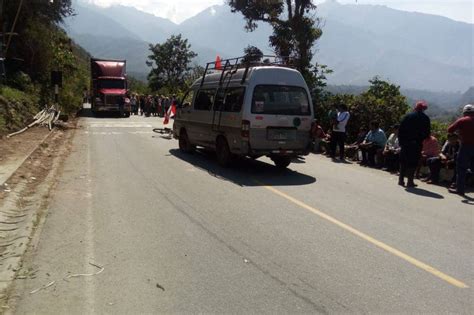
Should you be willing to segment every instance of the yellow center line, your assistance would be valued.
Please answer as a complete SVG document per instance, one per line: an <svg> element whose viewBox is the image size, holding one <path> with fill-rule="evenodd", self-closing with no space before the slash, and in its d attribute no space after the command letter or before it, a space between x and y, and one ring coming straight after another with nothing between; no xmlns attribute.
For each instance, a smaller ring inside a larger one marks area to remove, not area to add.
<svg viewBox="0 0 474 315"><path fill-rule="evenodd" d="M440 271L435 268L412 257L404 253L399 250L384 243L352 227L319 210L304 203L272 187L259 182L257 182L270 191L311 212L326 220L363 239L390 253L431 274L459 288L469 288L469 286L462 282Z"/></svg>

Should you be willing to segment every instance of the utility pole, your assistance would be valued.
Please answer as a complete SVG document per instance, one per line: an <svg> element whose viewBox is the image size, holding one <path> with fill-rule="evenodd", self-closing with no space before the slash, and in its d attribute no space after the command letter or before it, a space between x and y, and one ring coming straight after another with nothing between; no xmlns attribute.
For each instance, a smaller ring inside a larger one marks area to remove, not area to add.
<svg viewBox="0 0 474 315"><path fill-rule="evenodd" d="M4 0L0 0L0 41L0 84L2 84L5 78L5 58L4 53L5 37L4 30L6 27L5 22L3 17L4 15L3 11L4 4Z"/></svg>
<svg viewBox="0 0 474 315"><path fill-rule="evenodd" d="M20 14L23 3L23 0L20 0L20 2L16 13L15 18L13 22L12 28L10 32L8 40L6 44L5 53L6 55L8 52L8 51L11 41L13 35L15 35L14 31L18 20L19 14Z"/></svg>

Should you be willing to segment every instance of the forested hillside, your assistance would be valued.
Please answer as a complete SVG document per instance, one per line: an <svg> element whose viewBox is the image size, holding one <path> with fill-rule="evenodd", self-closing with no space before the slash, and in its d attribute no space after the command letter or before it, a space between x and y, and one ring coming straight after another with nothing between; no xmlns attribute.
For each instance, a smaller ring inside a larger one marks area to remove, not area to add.
<svg viewBox="0 0 474 315"><path fill-rule="evenodd" d="M12 30L19 35L12 37L4 52L5 56L6 75L0 86L0 134L23 127L41 107L53 104L54 96L53 87L51 83L51 71L61 71L63 80L59 95L59 109L64 113L74 113L81 106L82 89L89 84L88 63L89 54L79 46L74 43L58 25L64 18L74 13L70 0L59 2L42 1L29 3L27 7L25 2L11 1L4 2L2 20L8 30ZM15 24L14 16L19 16Z"/></svg>

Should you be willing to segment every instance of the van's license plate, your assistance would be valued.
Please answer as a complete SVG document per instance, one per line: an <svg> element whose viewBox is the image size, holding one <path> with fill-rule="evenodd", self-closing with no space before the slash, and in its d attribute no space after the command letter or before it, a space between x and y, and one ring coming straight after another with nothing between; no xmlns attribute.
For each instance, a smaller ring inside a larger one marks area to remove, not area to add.
<svg viewBox="0 0 474 315"><path fill-rule="evenodd" d="M285 140L294 140L296 137L296 131L294 130L274 129L268 129L267 132L267 139L270 140L280 140L278 141Z"/></svg>

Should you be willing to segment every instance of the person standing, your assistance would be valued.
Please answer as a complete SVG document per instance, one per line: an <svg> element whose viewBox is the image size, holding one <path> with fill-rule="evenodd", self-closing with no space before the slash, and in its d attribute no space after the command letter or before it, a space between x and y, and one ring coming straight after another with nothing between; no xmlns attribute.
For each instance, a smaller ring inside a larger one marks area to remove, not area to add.
<svg viewBox="0 0 474 315"><path fill-rule="evenodd" d="M342 103L338 108L338 112L332 131L331 135L330 148L330 155L334 160L336 152L336 148L339 147L339 156L341 161L344 160L344 146L346 135L346 126L350 118L350 114L346 105Z"/></svg>
<svg viewBox="0 0 474 315"><path fill-rule="evenodd" d="M474 159L474 105L468 104L463 107L463 117L460 118L448 127L448 133L453 133L457 131L459 133L460 143L459 151L457 156L456 167L457 174L456 183L456 189L449 189L449 192L461 195L465 195L465 179L467 170Z"/></svg>
<svg viewBox="0 0 474 315"><path fill-rule="evenodd" d="M152 100L151 95L147 95L145 99L145 117L150 117L151 113L152 104Z"/></svg>
<svg viewBox="0 0 474 315"><path fill-rule="evenodd" d="M130 100L132 112L133 114L137 115L138 111L138 107L137 103L136 94L133 94L131 100Z"/></svg>
<svg viewBox="0 0 474 315"><path fill-rule="evenodd" d="M83 103L89 103L89 93L87 87L84 87L83 92Z"/></svg>
<svg viewBox="0 0 474 315"><path fill-rule="evenodd" d="M120 96L118 100L119 109L119 113L120 117L124 117L124 112L125 100L125 96Z"/></svg>
<svg viewBox="0 0 474 315"><path fill-rule="evenodd" d="M431 132L431 123L429 117L424 112L428 107L427 103L423 101L418 101L415 106L413 112L406 115L402 120L400 124L398 136L399 142L401 148L400 155L400 172L398 185L405 186L404 178L407 177L407 187L416 187L414 180L415 171L421 158L422 144L424 140L430 136Z"/></svg>
<svg viewBox="0 0 474 315"><path fill-rule="evenodd" d="M141 116L143 116L145 111L145 95L141 95L139 99L140 115Z"/></svg>
<svg viewBox="0 0 474 315"><path fill-rule="evenodd" d="M169 106L170 108L171 102L169 97L168 97L166 97L164 103L164 114L165 116L168 111Z"/></svg>

